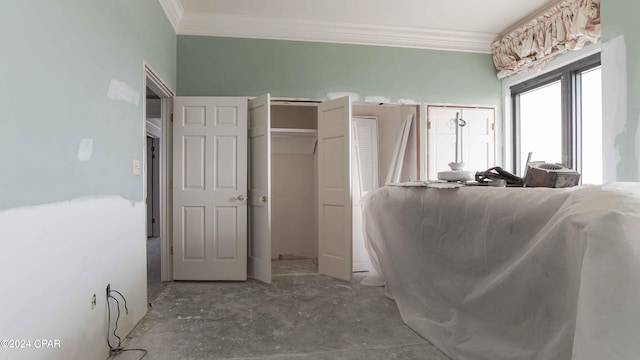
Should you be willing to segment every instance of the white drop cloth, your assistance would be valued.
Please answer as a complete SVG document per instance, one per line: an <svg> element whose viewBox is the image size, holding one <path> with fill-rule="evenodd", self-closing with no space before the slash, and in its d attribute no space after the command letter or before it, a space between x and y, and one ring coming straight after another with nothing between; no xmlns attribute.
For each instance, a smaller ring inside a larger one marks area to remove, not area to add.
<svg viewBox="0 0 640 360"><path fill-rule="evenodd" d="M365 237L375 270L367 280L372 284L383 280L396 302L404 322L455 360L551 359L597 360L640 359L640 183L615 183L604 186L584 186L566 189L469 187L454 189L431 189L423 187L385 187L369 193L363 200L363 214Z"/></svg>

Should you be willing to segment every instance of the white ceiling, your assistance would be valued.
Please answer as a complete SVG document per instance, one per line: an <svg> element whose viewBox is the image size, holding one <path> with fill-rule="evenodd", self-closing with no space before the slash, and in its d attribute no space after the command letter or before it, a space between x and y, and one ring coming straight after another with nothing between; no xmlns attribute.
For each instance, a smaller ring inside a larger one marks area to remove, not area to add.
<svg viewBox="0 0 640 360"><path fill-rule="evenodd" d="M159 0L178 34L239 37L328 42L479 52L490 52L490 44L502 34L556 4L559 0L383 0Z"/></svg>

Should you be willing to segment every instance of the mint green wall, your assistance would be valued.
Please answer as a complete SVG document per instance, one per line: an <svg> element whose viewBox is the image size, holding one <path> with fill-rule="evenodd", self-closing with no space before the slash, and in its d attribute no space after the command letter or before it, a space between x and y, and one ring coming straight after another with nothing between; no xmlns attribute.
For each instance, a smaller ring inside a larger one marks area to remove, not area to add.
<svg viewBox="0 0 640 360"><path fill-rule="evenodd" d="M421 103L474 104L500 107L500 83L497 79L491 55L485 54L383 47L288 41L191 36L178 36L178 96L256 96L267 93L277 97L325 98L329 92L352 92L360 95L363 102L366 96L384 96L395 102L400 99L411 99ZM421 150L424 154L425 136L422 130ZM423 108L421 129L425 129L424 122L426 118ZM424 171L425 167L423 155L421 167ZM500 112L497 120L500 124Z"/></svg>
<svg viewBox="0 0 640 360"><path fill-rule="evenodd" d="M624 0L602 0L601 11L603 54L603 88L615 88L616 84L623 83L626 77L626 89L622 89L621 94L615 98L608 98L606 93L603 98L607 103L603 103L603 123L605 127L616 127L607 140L607 129L605 129L605 137L604 141L612 143L615 149L605 149L605 160L609 152L608 160L615 161L615 180L626 181L640 181L640 130L639 126L640 112L640 23L637 18L640 13L640 2ZM626 69L620 69L620 59L616 59L619 51L626 54ZM614 43L613 39L624 36L622 50L619 45L609 46ZM607 73L616 75L621 72L624 79L618 79L614 77L606 77Z"/></svg>
<svg viewBox="0 0 640 360"><path fill-rule="evenodd" d="M490 54L484 54L370 46L303 42L191 36L178 36L178 95L237 96L255 96L268 92L277 97L295 97L324 98L328 92L355 92L363 96L374 95L386 96L394 101L400 98L408 98L423 102L442 102L464 104L500 105L500 88Z"/></svg>
<svg viewBox="0 0 640 360"><path fill-rule="evenodd" d="M143 60L147 61L169 85L175 88L176 37L157 0L111 0L107 1L41 0L2 0L0 7L0 169L0 210L14 207L47 203L94 195L118 195L135 201L142 198L141 177L132 175L132 158L141 159L143 146L142 126ZM140 101L137 105L108 99L107 92L111 79L121 81L140 93ZM77 154L82 138L93 139L93 153L89 161L79 161Z"/></svg>
<svg viewBox="0 0 640 360"><path fill-rule="evenodd" d="M123 338L147 312L145 208L143 196L143 175L132 175L132 159L144 160L143 105L144 60L172 87L176 86L176 36L157 0L0 0L0 243L0 274L5 275L0 284L4 314L0 326L0 339L58 339L62 345L55 349L0 349L1 359L104 359L108 357L106 284L126 295L128 311L121 314L117 333ZM141 97L132 103L110 98L107 91L112 80L119 81ZM91 155L78 151L83 138L93 140ZM89 303L95 294L97 304L92 308ZM112 320L117 314L112 301Z"/></svg>

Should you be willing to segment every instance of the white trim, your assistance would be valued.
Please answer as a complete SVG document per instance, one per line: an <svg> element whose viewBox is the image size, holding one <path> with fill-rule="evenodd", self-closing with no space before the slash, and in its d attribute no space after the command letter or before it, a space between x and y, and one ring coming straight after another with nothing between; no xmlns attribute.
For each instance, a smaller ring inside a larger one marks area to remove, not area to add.
<svg viewBox="0 0 640 360"><path fill-rule="evenodd" d="M249 38L271 39L338 43L385 46L485 53L491 53L491 43L501 34L444 30L395 26L389 26L362 24L349 24L332 22L301 20L274 17L222 14L199 14L186 12L182 16L177 32L181 35L192 35Z"/></svg>
<svg viewBox="0 0 640 360"><path fill-rule="evenodd" d="M161 98L165 97L169 98L175 96L175 91L169 86L166 83L148 63L144 60L145 81L145 85L152 89L156 95L160 96ZM151 82L147 83L146 78L150 78Z"/></svg>
<svg viewBox="0 0 640 360"><path fill-rule="evenodd" d="M173 281L173 255L171 251L173 245L172 230L172 189L170 185L172 169L172 124L170 120L173 110L173 102L172 97L163 97L161 100L162 135L160 139L160 155L161 159L160 168L160 186L161 198L160 202L161 206L160 215L161 227L160 231L161 239L161 281Z"/></svg>
<svg viewBox="0 0 640 360"><path fill-rule="evenodd" d="M171 190L170 186L171 162L171 150L170 145L172 144L170 115L172 110L172 97L176 95L172 90L157 74L145 60L144 65L144 86L150 88L157 95L161 98L161 118L160 155L160 230L161 274L161 281L173 281L173 267L171 249L172 244L171 231ZM146 109L143 109L144 127L145 141L146 139ZM146 186L146 174L143 178L143 186ZM146 187L143 194L146 198ZM144 150L146 154L146 146ZM146 104L146 98L144 102Z"/></svg>
<svg viewBox="0 0 640 360"><path fill-rule="evenodd" d="M177 33L180 24L183 17L184 11L180 0L158 0L167 18L170 22L176 33Z"/></svg>
<svg viewBox="0 0 640 360"><path fill-rule="evenodd" d="M153 138L158 138L159 140L162 136L162 119L160 118L151 118L147 117L146 120L146 135ZM146 98L145 101L147 101Z"/></svg>

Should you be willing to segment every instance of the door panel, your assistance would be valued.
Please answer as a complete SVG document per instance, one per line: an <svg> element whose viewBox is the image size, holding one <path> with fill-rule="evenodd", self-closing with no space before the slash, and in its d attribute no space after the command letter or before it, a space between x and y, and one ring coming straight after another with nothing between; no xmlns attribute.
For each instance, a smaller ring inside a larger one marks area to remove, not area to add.
<svg viewBox="0 0 640 360"><path fill-rule="evenodd" d="M182 172L183 188L186 190L205 190L206 154L205 136L183 136L182 140L183 156L184 161L183 163Z"/></svg>
<svg viewBox="0 0 640 360"><path fill-rule="evenodd" d="M238 237L235 224L237 223L237 212L235 207L216 207L214 217L214 225L216 232L216 238L219 241L215 244L216 251L215 258L218 259L235 260L237 257L237 248L234 240Z"/></svg>
<svg viewBox="0 0 640 360"><path fill-rule="evenodd" d="M344 135L335 135L331 137L327 137L322 139L323 148L326 161L324 164L324 171L320 173L324 184L326 188L336 190L343 189L344 181L346 174L351 168L347 166L345 159L343 158L344 154L345 140ZM342 195L338 192L331 192L330 195Z"/></svg>
<svg viewBox="0 0 640 360"><path fill-rule="evenodd" d="M266 94L255 99L249 100L249 222L248 275L253 278L266 283L271 283L271 186L270 182L271 174L271 149L270 118L270 95Z"/></svg>
<svg viewBox="0 0 640 360"><path fill-rule="evenodd" d="M201 206L185 206L182 208L183 212L182 220L184 231L183 248L184 250L183 259L188 260L205 260L205 207Z"/></svg>
<svg viewBox="0 0 640 360"><path fill-rule="evenodd" d="M319 273L345 280L351 280L352 264L352 189L350 168L351 164L351 104L349 96L338 99L327 101L318 106L318 200L319 204L318 219L319 240L318 253L318 259Z"/></svg>
<svg viewBox="0 0 640 360"><path fill-rule="evenodd" d="M246 280L247 260L247 207L246 203L247 185L247 113L246 98L175 97L174 103L173 144L174 151L173 200L174 228L173 232L174 266L174 280Z"/></svg>
<svg viewBox="0 0 640 360"><path fill-rule="evenodd" d="M237 178L238 172L237 165L237 150L238 146L237 141L237 136L218 136L214 138L216 159L215 177L214 190L232 190L237 188Z"/></svg>

